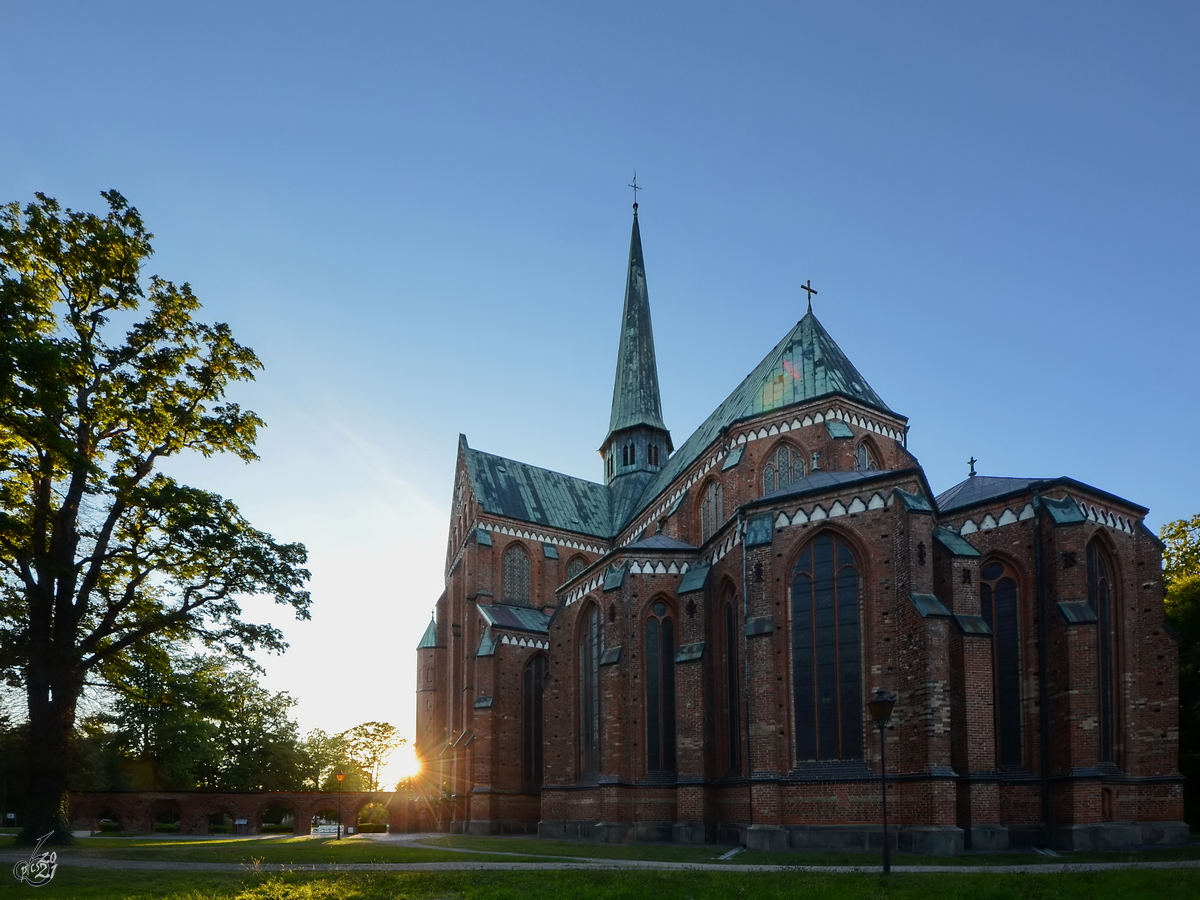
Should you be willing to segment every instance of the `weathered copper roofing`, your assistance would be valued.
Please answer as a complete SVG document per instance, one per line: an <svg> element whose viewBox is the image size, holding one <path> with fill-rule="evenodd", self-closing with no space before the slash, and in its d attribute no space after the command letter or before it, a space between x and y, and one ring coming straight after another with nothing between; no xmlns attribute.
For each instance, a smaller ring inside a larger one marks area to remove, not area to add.
<svg viewBox="0 0 1200 900"><path fill-rule="evenodd" d="M567 531L608 538L611 534L608 492L604 485L475 450L468 446L464 435L460 435L460 446L465 458L474 493L483 510L489 513Z"/></svg>
<svg viewBox="0 0 1200 900"><path fill-rule="evenodd" d="M504 629L541 634L548 634L550 616L543 612L532 608L499 604L480 604L478 608L481 615L489 625Z"/></svg>
<svg viewBox="0 0 1200 900"><path fill-rule="evenodd" d="M609 435L626 428L645 426L666 431L662 416L661 403L648 295L637 213L635 208L633 221L626 288L610 422Z"/></svg>
<svg viewBox="0 0 1200 900"><path fill-rule="evenodd" d="M936 526L934 530L934 538L953 555L961 557L979 557L981 553L959 534L943 526Z"/></svg>
<svg viewBox="0 0 1200 900"><path fill-rule="evenodd" d="M437 648L437 637L436 624L433 618L432 618L417 647L418 650L423 649Z"/></svg>
<svg viewBox="0 0 1200 900"><path fill-rule="evenodd" d="M655 499L715 441L721 433L735 422L827 395L841 395L878 409L900 419L868 384L810 311L795 326L679 448L643 491L637 507L625 522L616 524L618 530Z"/></svg>

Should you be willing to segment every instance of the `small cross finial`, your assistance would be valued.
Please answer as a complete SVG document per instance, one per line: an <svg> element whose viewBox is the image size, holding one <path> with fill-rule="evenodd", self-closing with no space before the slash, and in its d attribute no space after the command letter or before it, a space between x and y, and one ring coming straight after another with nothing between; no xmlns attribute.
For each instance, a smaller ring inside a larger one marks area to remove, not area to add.
<svg viewBox="0 0 1200 900"><path fill-rule="evenodd" d="M808 295L808 312L811 312L811 297L819 292L811 287L811 278L806 283L800 286L802 290L806 291Z"/></svg>
<svg viewBox="0 0 1200 900"><path fill-rule="evenodd" d="M975 465L978 460L972 456L968 461L969 465L969 477L976 477Z"/></svg>
<svg viewBox="0 0 1200 900"><path fill-rule="evenodd" d="M636 182L636 169L635 169L632 182L626 186L632 187L634 194L634 202L633 207L636 212L638 207L637 200L637 191L644 189L639 187Z"/></svg>

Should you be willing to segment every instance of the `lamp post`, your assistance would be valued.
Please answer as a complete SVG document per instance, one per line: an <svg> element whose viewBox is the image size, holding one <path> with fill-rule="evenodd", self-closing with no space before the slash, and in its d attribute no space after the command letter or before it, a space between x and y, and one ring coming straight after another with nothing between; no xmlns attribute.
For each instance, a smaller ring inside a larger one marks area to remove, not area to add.
<svg viewBox="0 0 1200 900"><path fill-rule="evenodd" d="M341 798L342 784L345 778L345 774L340 771L336 773L336 777L338 784L338 826L336 839L341 839L343 827L343 811Z"/></svg>
<svg viewBox="0 0 1200 900"><path fill-rule="evenodd" d="M884 731L889 722L896 700L895 696L890 696L881 687L876 690L875 696L868 702L871 717L879 729L881 754L881 780L883 827L883 874L890 874L890 849L888 837L887 801L886 786L886 745Z"/></svg>

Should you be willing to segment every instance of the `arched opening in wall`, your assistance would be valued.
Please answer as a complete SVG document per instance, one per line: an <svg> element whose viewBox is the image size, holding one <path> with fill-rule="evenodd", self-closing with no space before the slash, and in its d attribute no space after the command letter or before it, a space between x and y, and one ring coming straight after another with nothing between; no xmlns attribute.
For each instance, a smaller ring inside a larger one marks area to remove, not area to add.
<svg viewBox="0 0 1200 900"><path fill-rule="evenodd" d="M721 686L721 720L723 733L724 769L727 774L738 774L741 770L741 745L742 741L740 709L741 685L738 646L739 631L736 593L731 587L726 594L726 601L718 619L720 637L718 642L719 660L719 682Z"/></svg>
<svg viewBox="0 0 1200 900"><path fill-rule="evenodd" d="M992 559L985 562L980 571L980 591L981 615L993 630L993 675L997 762L998 766L1017 767L1024 764L1022 729L1022 707L1020 644L1019 579L1014 569L1004 561Z"/></svg>
<svg viewBox="0 0 1200 900"><path fill-rule="evenodd" d="M791 485L805 477L805 454L787 442L780 442L767 458L762 471L762 486L764 495Z"/></svg>
<svg viewBox="0 0 1200 900"><path fill-rule="evenodd" d="M175 833L179 831L182 817L180 806L175 800L156 800L151 807L151 817L155 832L160 833Z"/></svg>
<svg viewBox="0 0 1200 900"><path fill-rule="evenodd" d="M587 566L585 558L577 555L571 558L567 564L566 575L567 580L569 581L581 574Z"/></svg>
<svg viewBox="0 0 1200 900"><path fill-rule="evenodd" d="M235 818L228 811L222 810L210 812L207 817L207 829L209 834L233 834L235 826Z"/></svg>
<svg viewBox="0 0 1200 900"><path fill-rule="evenodd" d="M390 820L390 810L383 803L368 803L359 809L355 818L357 825L357 833L387 833Z"/></svg>
<svg viewBox="0 0 1200 900"><path fill-rule="evenodd" d="M700 529L702 542L707 541L717 530L724 520L723 499L723 492L721 483L714 479L708 482L701 491L700 514Z"/></svg>
<svg viewBox="0 0 1200 900"><path fill-rule="evenodd" d="M549 673L548 661L544 654L538 653L533 656L525 666L522 677L522 783L525 790L536 790L542 786L544 772L544 737L543 696Z"/></svg>
<svg viewBox="0 0 1200 900"><path fill-rule="evenodd" d="M285 803L276 802L269 805L263 810L261 820L263 833L294 833L296 821L294 809Z"/></svg>
<svg viewBox="0 0 1200 900"><path fill-rule="evenodd" d="M673 777L676 771L675 621L665 601L657 600L651 604L644 622L646 753L647 776Z"/></svg>
<svg viewBox="0 0 1200 900"><path fill-rule="evenodd" d="M602 652L602 622L600 608L594 601L584 608L578 643L579 682L579 771L581 779L591 780L598 776L600 769L601 733L600 704L599 663Z"/></svg>
<svg viewBox="0 0 1200 900"><path fill-rule="evenodd" d="M793 568L790 602L796 761L863 759L863 717L860 620L860 574L853 550L838 535L828 531L818 534L800 553Z"/></svg>
<svg viewBox="0 0 1200 900"><path fill-rule="evenodd" d="M855 471L873 471L879 469L878 458L876 453L869 440L863 439L857 446L854 451L853 463Z"/></svg>
<svg viewBox="0 0 1200 900"><path fill-rule="evenodd" d="M1111 574L1113 570L1107 552L1098 539L1094 539L1087 545L1087 580L1088 602L1097 617L1097 641L1099 728L1099 760L1101 764L1116 765L1117 674L1114 664L1117 648L1116 615L1117 603Z"/></svg>
<svg viewBox="0 0 1200 900"><path fill-rule="evenodd" d="M316 811L311 817L311 833L315 835L323 835L327 836L336 835L340 824L344 821L343 812L334 807L325 807Z"/></svg>
<svg viewBox="0 0 1200 900"><path fill-rule="evenodd" d="M503 558L503 602L524 605L529 605L531 596L531 565L529 556L520 544L513 543L505 550Z"/></svg>
<svg viewBox="0 0 1200 900"><path fill-rule="evenodd" d="M96 829L101 832L122 832L124 817L120 811L111 806L104 806L100 808L97 818Z"/></svg>

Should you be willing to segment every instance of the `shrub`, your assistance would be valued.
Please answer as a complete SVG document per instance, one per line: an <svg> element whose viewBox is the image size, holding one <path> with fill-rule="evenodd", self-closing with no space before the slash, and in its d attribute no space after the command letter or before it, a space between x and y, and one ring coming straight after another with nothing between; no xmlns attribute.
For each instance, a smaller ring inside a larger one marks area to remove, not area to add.
<svg viewBox="0 0 1200 900"><path fill-rule="evenodd" d="M119 832L122 830L120 822L110 821L103 821L97 824L100 832Z"/></svg>
<svg viewBox="0 0 1200 900"><path fill-rule="evenodd" d="M261 829L262 833L279 834L291 834L294 830L292 825L280 824L264 824Z"/></svg>
<svg viewBox="0 0 1200 900"><path fill-rule="evenodd" d="M222 824L220 825L210 825L208 830L210 834L228 834L232 832L231 826Z"/></svg>
<svg viewBox="0 0 1200 900"><path fill-rule="evenodd" d="M155 832L160 833L178 833L180 829L179 823L155 823Z"/></svg>
<svg viewBox="0 0 1200 900"><path fill-rule="evenodd" d="M360 823L356 829L358 833L387 833L387 825L380 823Z"/></svg>

